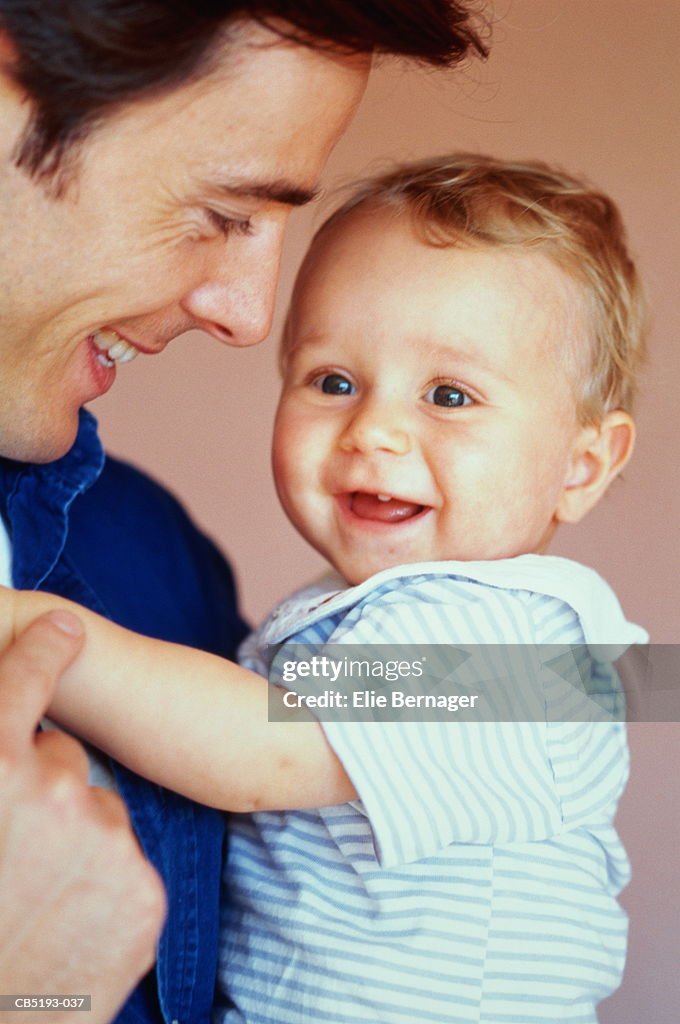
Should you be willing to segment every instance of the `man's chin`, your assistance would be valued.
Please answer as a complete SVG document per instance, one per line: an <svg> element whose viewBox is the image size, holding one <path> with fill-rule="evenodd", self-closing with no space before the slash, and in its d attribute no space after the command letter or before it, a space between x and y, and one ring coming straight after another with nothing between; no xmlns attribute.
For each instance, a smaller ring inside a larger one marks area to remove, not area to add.
<svg viewBox="0 0 680 1024"><path fill-rule="evenodd" d="M77 414L67 422L63 416L56 422L35 424L32 432L25 430L20 434L14 429L11 434L0 441L0 457L28 463L45 464L58 460L69 452L76 439L79 421Z"/></svg>

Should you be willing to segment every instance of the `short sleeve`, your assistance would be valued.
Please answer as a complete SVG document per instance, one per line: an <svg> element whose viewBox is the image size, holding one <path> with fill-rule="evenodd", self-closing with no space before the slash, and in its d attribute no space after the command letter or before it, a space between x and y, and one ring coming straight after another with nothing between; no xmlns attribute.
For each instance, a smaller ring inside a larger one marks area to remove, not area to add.
<svg viewBox="0 0 680 1024"><path fill-rule="evenodd" d="M323 721L326 737L352 779L371 827L376 858L386 868L434 856L452 843L493 844L544 840L591 819L600 821L613 810L627 771L625 733L615 723L552 723L544 720L522 721L457 722L448 718L443 721ZM544 700L545 679L531 617L524 601L514 593L469 582L425 580L356 605L329 638L329 643L366 645L371 643L521 645L526 688L540 705Z"/></svg>

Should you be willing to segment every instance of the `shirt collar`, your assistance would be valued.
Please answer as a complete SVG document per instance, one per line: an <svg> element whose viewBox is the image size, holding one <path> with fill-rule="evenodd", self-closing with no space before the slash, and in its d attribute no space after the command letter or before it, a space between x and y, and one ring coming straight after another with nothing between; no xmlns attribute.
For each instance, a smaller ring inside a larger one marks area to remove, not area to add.
<svg viewBox="0 0 680 1024"><path fill-rule="evenodd" d="M615 661L631 643L648 643L650 637L644 629L626 620L616 596L608 585L594 570L565 558L547 555L525 554L512 558L487 561L446 561L407 564L384 570L355 586L347 588L336 575L329 575L312 587L301 590L280 605L263 625L259 634L263 645L275 645L319 621L353 606L384 585L397 580L444 577L479 583L501 590L526 591L556 598L572 608L578 617L585 637L596 660Z"/></svg>
<svg viewBox="0 0 680 1024"><path fill-rule="evenodd" d="M47 464L32 464L0 458L0 500L12 543L13 581L17 588L36 589L51 572L63 551L67 536L69 509L74 499L93 485L102 471L105 458L97 433L97 422L90 412L80 409L78 435L72 447L63 457Z"/></svg>

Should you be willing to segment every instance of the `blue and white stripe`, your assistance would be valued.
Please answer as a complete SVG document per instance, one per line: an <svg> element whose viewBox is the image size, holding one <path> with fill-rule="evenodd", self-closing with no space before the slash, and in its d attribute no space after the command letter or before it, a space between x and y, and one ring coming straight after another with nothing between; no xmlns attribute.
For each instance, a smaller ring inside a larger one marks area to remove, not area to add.
<svg viewBox="0 0 680 1024"><path fill-rule="evenodd" d="M330 1024L410 1024L414 1022L509 1024L595 1024L595 1004L617 987L624 965L627 921L615 898L628 878L628 863L611 821L629 769L624 726L614 722L325 722L326 735L352 778L361 799L354 803L312 811L263 813L235 818L225 878L220 1021L277 1024L324 1021ZM531 659L539 644L605 643L625 646L646 636L625 621L609 588L592 572L560 559L527 557L482 566L445 563L392 570L330 600L322 587L299 594L246 643L243 662L264 672L263 647L286 638L300 644L441 643L522 644L537 687L550 690L551 676Z"/></svg>

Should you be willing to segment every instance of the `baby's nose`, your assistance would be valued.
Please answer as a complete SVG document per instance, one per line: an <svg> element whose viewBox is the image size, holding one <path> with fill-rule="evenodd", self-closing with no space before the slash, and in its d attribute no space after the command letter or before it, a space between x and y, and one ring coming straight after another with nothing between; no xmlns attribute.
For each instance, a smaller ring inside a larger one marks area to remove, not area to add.
<svg viewBox="0 0 680 1024"><path fill-rule="evenodd" d="M376 405L368 405L358 411L344 431L340 441L341 449L348 452L359 452L365 454L376 451L382 451L397 455L406 455L412 449L412 439L402 417L394 409L386 412L382 403L380 407Z"/></svg>

